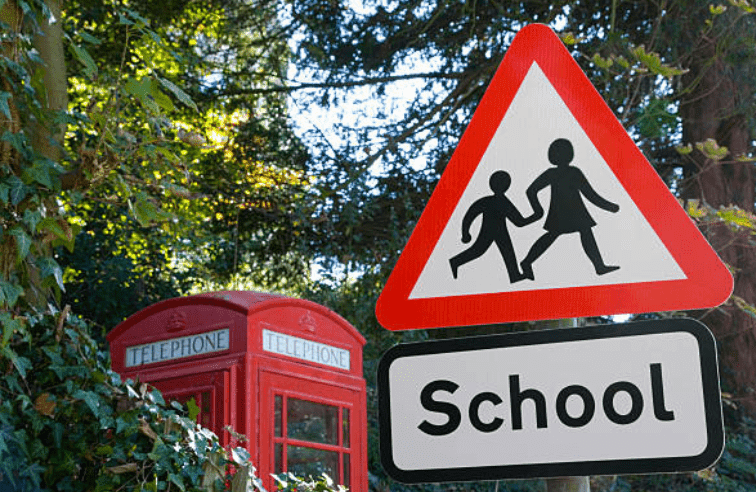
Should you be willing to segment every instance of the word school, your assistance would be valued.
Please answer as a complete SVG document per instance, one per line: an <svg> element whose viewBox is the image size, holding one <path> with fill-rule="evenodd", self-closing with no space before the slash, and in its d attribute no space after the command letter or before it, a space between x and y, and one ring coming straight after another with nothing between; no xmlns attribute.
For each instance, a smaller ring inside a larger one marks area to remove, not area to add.
<svg viewBox="0 0 756 492"><path fill-rule="evenodd" d="M462 413L455 404L436 397L442 393L452 395L461 387L451 380L435 380L424 386L420 394L420 401L423 407L430 412L446 414L445 424L435 424L424 419L417 427L424 433L433 436L443 436L453 433L462 423ZM642 393L638 386L628 381L619 381L610 385L604 390L601 402L604 414L613 424L626 425L635 422L641 415L644 409L644 402ZM556 414L561 423L572 428L583 427L592 420L596 412L596 400L592 392L584 386L575 384L564 387L556 396L555 403ZM533 403L527 407L534 408L536 428L548 428L546 399L541 391L533 388L521 389L520 377L517 373L508 376L509 384L509 401L511 430L523 430L523 405L527 400ZM493 432L504 426L504 420L500 415L483 422L480 413L481 408L485 403L497 408L504 400L496 393L487 391L476 394L470 401L467 414L471 424L476 430L486 433ZM653 413L658 421L671 421L675 419L674 412L668 409L664 398L663 369L661 363L651 363L649 368ZM569 414L567 401L572 398L581 399L583 409L578 413ZM629 409L618 410L615 405L616 397L624 393L630 401Z"/></svg>

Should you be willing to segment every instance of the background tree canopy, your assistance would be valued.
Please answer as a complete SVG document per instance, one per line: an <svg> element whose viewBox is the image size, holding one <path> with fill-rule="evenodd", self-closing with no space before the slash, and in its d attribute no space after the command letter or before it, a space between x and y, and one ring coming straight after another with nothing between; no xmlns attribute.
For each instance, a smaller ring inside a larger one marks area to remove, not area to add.
<svg viewBox="0 0 756 492"><path fill-rule="evenodd" d="M697 0L572 2L264 0L147 1L143 0L7 0L1 4L0 171L0 319L3 327L0 351L7 378L0 389L4 413L18 410L45 392L46 379L35 386L27 378L43 360L20 349L43 339L53 348L57 340L48 334L63 305L90 322L95 340L128 315L158 300L198 290L241 288L277 291L322 302L351 321L367 338L365 374L371 388L371 469L377 484L383 473L378 463L374 379L376 359L396 341L488 331L390 333L378 326L373 313L376 298L511 39L525 23L542 22L553 26L628 131L734 273L735 295L719 309L687 314L702 319L717 335L730 437L722 463L710 473L671 478L616 479L605 487L669 490L675 480L683 488L736 490L756 482L753 414L756 410L756 293L754 140L756 131L756 10L749 0L729 0L718 5ZM22 425L19 420L3 420L4 429ZM26 463L40 463L40 458L25 454Z"/></svg>

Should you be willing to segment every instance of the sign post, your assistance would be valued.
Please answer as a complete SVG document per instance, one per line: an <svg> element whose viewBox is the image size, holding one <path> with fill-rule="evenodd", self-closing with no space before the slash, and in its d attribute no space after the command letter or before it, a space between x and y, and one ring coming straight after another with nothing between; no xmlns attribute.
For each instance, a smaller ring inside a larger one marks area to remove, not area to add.
<svg viewBox="0 0 756 492"><path fill-rule="evenodd" d="M568 476L569 477L546 478L546 486L547 492L590 492L590 477L586 476ZM572 319L540 322L538 329L559 328L574 328L579 326L577 317ZM557 326L548 326L554 324ZM566 324L568 326L562 326Z"/></svg>

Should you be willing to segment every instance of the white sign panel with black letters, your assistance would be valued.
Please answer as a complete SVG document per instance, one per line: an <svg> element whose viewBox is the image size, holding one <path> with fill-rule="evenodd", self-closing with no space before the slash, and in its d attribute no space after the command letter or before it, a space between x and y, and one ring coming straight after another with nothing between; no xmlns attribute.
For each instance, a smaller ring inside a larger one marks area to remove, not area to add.
<svg viewBox="0 0 756 492"><path fill-rule="evenodd" d="M348 350L286 334L264 329L262 330L263 350L269 352L281 355L286 355L298 359L346 370L350 370L350 354Z"/></svg>
<svg viewBox="0 0 756 492"><path fill-rule="evenodd" d="M706 468L719 459L724 443L716 354L713 336L703 324L686 318L567 329L538 331L398 345L383 356L378 370L381 457L384 468L396 480L407 483L690 471Z"/></svg>
<svg viewBox="0 0 756 492"><path fill-rule="evenodd" d="M229 327L219 330L154 342L126 348L126 354L125 367L132 367L178 359L228 350L230 346Z"/></svg>

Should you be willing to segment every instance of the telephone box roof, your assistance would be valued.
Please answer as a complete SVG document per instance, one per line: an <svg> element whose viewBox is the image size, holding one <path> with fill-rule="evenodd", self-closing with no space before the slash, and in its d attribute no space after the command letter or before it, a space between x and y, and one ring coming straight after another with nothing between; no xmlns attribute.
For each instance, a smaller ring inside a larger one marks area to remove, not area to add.
<svg viewBox="0 0 756 492"><path fill-rule="evenodd" d="M233 310L249 316L263 310L279 307L302 307L319 313L324 316L329 318L342 327L364 346L367 340L347 321L339 315L326 307L308 300L293 298L278 294L256 292L250 291L218 291L168 299L149 306L134 314L122 322L107 334L107 341L111 342L127 331L132 326L152 315L165 310L186 305L206 305Z"/></svg>

